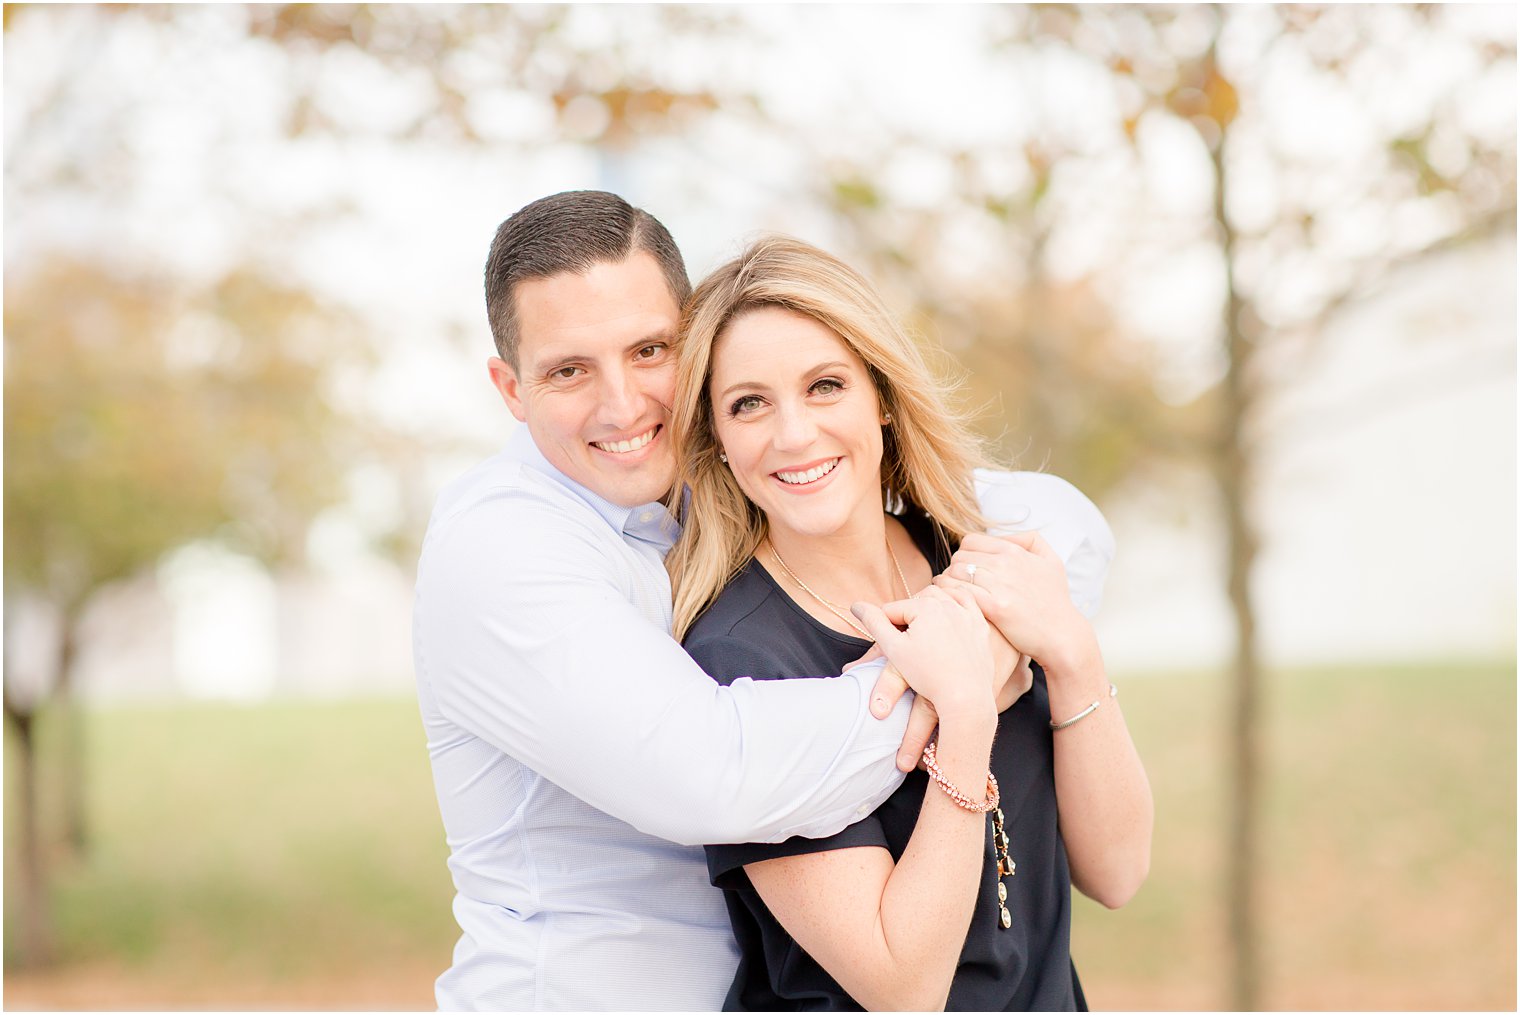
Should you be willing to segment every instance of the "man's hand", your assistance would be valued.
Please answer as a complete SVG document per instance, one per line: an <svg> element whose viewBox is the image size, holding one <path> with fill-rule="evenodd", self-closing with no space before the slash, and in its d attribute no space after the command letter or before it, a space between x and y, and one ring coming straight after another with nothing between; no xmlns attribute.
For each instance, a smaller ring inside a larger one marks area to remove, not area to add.
<svg viewBox="0 0 1520 1015"><path fill-rule="evenodd" d="M910 772L917 766L938 722L937 713L928 698L917 694L914 700L905 732L897 757L897 766L904 772ZM883 719L890 715L898 700L911 689L895 665L888 661L879 676L872 693L870 710L877 719ZM873 646L865 655L849 664L846 669L884 656L879 646Z"/></svg>

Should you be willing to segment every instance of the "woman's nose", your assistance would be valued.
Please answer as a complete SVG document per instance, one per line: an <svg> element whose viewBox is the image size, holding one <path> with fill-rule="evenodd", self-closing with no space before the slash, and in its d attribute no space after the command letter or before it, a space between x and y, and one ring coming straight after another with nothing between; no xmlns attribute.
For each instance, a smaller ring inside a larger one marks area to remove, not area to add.
<svg viewBox="0 0 1520 1015"><path fill-rule="evenodd" d="M803 448L811 444L817 436L817 428L810 411L804 407L783 407L779 414L775 444L780 449L787 450Z"/></svg>

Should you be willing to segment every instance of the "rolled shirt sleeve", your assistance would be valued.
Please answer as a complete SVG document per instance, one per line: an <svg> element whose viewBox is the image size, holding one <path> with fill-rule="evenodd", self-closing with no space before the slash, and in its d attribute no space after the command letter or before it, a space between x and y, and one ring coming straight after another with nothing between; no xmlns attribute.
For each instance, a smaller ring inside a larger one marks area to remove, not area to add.
<svg viewBox="0 0 1520 1015"><path fill-rule="evenodd" d="M1099 508L1075 486L1057 476L1033 472L1008 472L980 469L974 475L980 505L993 534L1037 530L1064 561L1073 604L1090 620L1100 609L1105 580L1115 552L1114 535Z"/></svg>

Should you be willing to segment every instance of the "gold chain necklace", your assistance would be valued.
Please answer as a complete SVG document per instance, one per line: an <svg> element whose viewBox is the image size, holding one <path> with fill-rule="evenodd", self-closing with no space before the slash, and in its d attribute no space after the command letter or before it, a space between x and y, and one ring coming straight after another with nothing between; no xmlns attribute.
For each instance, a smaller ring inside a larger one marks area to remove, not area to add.
<svg viewBox="0 0 1520 1015"><path fill-rule="evenodd" d="M780 555L773 542L767 540L773 556L780 567L801 589L816 600L832 613L862 635L869 642L875 639L847 613L838 606L815 592L794 573ZM914 598L900 564L887 539L886 548L907 597Z"/></svg>

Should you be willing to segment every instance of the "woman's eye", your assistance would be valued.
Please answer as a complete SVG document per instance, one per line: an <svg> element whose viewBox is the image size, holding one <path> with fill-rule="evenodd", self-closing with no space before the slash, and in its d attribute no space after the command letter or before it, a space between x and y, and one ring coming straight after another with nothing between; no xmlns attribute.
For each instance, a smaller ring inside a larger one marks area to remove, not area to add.
<svg viewBox="0 0 1520 1015"><path fill-rule="evenodd" d="M843 385L840 381L830 378L825 378L817 381L813 384L812 389L816 394L833 394L843 389Z"/></svg>
<svg viewBox="0 0 1520 1015"><path fill-rule="evenodd" d="M737 415L751 411L759 407L761 403L761 399L757 396L749 395L751 396L743 396L735 400L731 405L729 410L731 415Z"/></svg>

